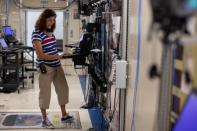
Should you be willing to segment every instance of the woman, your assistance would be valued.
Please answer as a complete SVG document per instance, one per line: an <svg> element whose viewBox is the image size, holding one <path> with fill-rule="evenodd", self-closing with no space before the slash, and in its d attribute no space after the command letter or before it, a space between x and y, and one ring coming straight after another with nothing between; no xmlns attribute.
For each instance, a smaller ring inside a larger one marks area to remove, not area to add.
<svg viewBox="0 0 197 131"><path fill-rule="evenodd" d="M54 128L54 127L47 117L46 111L49 107L51 94L51 83L53 82L58 97L58 101L61 109L62 115L61 121L68 121L72 119L73 119L73 117L68 115L65 108L65 104L67 104L69 100L69 91L66 79L64 74L63 69L61 66L60 59L64 56L70 55L67 53L62 54L64 55L58 55L58 52L55 37L53 33L55 29L56 25L56 14L53 10L49 9L45 9L41 14L38 19L35 25L35 29L32 34L32 42L35 49L36 50L38 66L42 69L39 73L39 86L40 90L39 95L39 106L43 117L42 126L48 128ZM46 70L44 74L43 69Z"/></svg>

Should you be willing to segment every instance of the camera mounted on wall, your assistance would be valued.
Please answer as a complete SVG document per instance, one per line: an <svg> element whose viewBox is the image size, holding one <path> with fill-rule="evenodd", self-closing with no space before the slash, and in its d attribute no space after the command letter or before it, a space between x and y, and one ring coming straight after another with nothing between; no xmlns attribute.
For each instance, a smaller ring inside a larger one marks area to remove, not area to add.
<svg viewBox="0 0 197 131"><path fill-rule="evenodd" d="M181 34L190 34L187 28L188 19L197 13L197 0L150 0L152 11L153 18L152 23L150 30L151 31L156 31L160 30L164 32L163 33L162 43L166 45L169 44L180 43L180 38L177 34L178 31ZM149 76L151 79L162 76L161 75L161 71L159 71L157 65L154 63L150 68L149 72ZM188 72L186 72L186 82L189 83L190 83L191 79ZM149 35L152 35L152 33L149 33ZM171 38L172 35L175 38Z"/></svg>
<svg viewBox="0 0 197 131"><path fill-rule="evenodd" d="M175 33L178 31L184 34L189 34L187 27L188 18L189 18L195 14L196 12L197 14L197 1L195 0L151 0L151 5L153 14L153 18L152 29L156 26L154 25L159 25L158 28L158 29L163 31L164 33L164 38L163 40L167 39L168 37L171 33ZM165 40L164 43L166 43Z"/></svg>

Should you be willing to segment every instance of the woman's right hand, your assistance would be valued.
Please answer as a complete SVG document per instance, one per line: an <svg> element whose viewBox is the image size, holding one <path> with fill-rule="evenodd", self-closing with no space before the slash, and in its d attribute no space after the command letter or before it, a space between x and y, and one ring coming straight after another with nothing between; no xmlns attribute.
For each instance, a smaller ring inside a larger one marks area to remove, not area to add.
<svg viewBox="0 0 197 131"><path fill-rule="evenodd" d="M72 56L72 54L68 52L64 52L63 54L59 55L59 59L66 58L70 56Z"/></svg>

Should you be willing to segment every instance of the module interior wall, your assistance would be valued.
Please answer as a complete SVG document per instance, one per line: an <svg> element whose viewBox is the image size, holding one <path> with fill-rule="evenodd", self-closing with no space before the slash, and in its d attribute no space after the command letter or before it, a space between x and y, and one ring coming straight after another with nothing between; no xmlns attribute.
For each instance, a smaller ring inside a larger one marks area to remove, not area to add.
<svg viewBox="0 0 197 131"><path fill-rule="evenodd" d="M67 2L65 1L60 1L56 2L52 1L48 1L46 7L49 8L55 7L60 8L62 8L66 6L67 4ZM40 1L42 0L24 0L22 1L24 5L28 6L37 7L41 7L39 6L43 7L42 6Z"/></svg>
<svg viewBox="0 0 197 131"><path fill-rule="evenodd" d="M142 6L141 29L141 35L140 62L139 83L137 97L136 111L135 118L135 127L136 131L152 131L154 130L156 114L157 112L157 98L159 86L159 81L157 80L150 80L148 76L148 72L150 67L153 62L158 63L159 67L160 65L161 53L161 43L156 39L151 40L153 41L148 41L147 38L149 32L149 26L151 22L151 11L149 5L149 1L142 1ZM130 20L129 25L130 25L129 30L129 46L128 50L129 56L128 76L127 97L126 110L125 131L127 131L131 130L132 113L133 103L132 103L136 77L136 69L138 49L138 36L139 38L138 31L138 0L130 0L130 12L129 16Z"/></svg>
<svg viewBox="0 0 197 131"><path fill-rule="evenodd" d="M10 12L8 25L11 25L12 28L16 30L16 35L17 39L18 39L24 43L25 43L25 37L26 33L25 28L26 30L25 23L25 11L26 9L21 10L15 5L13 0L10 0ZM30 7L40 7L40 0L22 0L23 4ZM51 1L49 1L47 7L49 8L54 7L61 8L66 6L66 2L61 1L56 3ZM1 9L3 14L6 15L6 0L2 0L2 9ZM71 20L72 25L70 26L76 26L75 21L74 22ZM2 25L5 25L5 23L2 19L1 21ZM76 33L75 38L77 38L79 33ZM76 7L77 6L73 7L76 8ZM78 28L77 29L78 31Z"/></svg>
<svg viewBox="0 0 197 131"><path fill-rule="evenodd" d="M8 24L8 25L12 25L11 26L15 31L16 29L17 38L20 38L20 25L19 27L20 23L20 10L15 6L14 2L10 0L10 14L8 18L9 19ZM1 8L2 8L1 10L4 18L6 15L6 0L2 0L2 4ZM1 20L2 22L2 26L5 25L5 20Z"/></svg>

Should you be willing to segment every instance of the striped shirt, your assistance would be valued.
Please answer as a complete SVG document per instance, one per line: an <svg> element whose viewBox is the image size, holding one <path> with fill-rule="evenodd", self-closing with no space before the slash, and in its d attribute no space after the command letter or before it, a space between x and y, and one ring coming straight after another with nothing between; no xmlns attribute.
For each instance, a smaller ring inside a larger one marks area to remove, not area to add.
<svg viewBox="0 0 197 131"><path fill-rule="evenodd" d="M32 44L34 40L38 40L41 41L43 53L47 54L48 55L58 55L57 45L55 36L53 35L49 36L45 34L45 33L41 31L35 30L34 32L33 30L32 37ZM49 66L52 67L57 67L61 65L60 60L56 59L58 60L39 60L37 57L37 61L38 67L40 63L44 63L44 64Z"/></svg>

